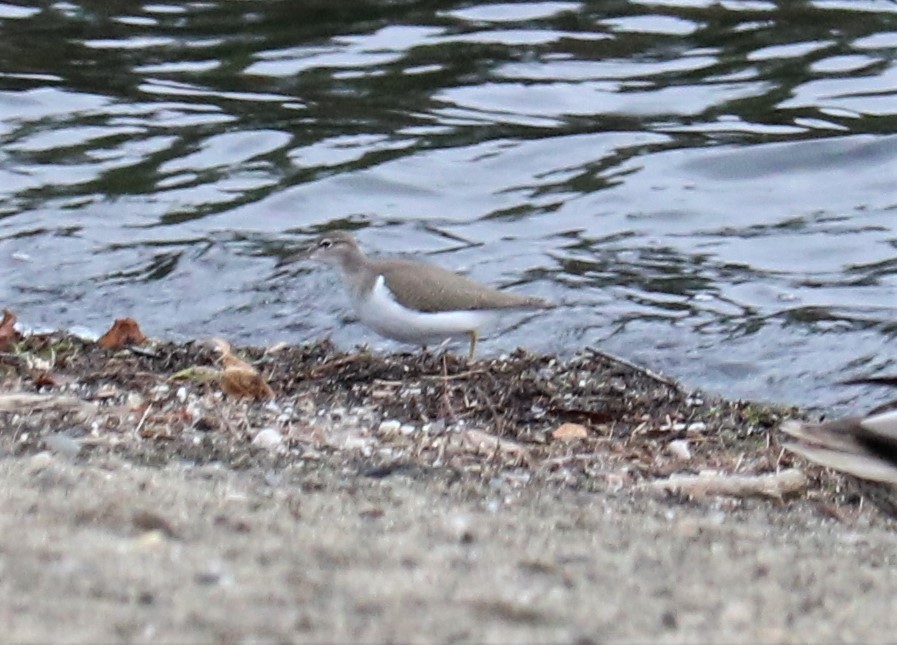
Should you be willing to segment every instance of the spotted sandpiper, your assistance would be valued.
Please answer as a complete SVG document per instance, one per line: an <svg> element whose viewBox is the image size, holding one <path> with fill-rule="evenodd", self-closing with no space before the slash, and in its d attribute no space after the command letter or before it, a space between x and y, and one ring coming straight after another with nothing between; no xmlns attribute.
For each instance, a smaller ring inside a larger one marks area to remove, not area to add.
<svg viewBox="0 0 897 645"><path fill-rule="evenodd" d="M553 304L538 298L497 290L436 266L404 259L368 259L349 232L335 231L320 235L304 256L337 267L346 286L354 309L361 322L383 336L402 342L424 346L457 337L468 337L470 341L469 358L474 358L481 329L490 324L504 311L553 308Z"/></svg>
<svg viewBox="0 0 897 645"><path fill-rule="evenodd" d="M784 421L780 429L794 441L784 444L784 448L818 464L853 476L861 491L886 514L897 517L897 408L884 411L876 412L864 417L851 417L818 423L810 423L793 420Z"/></svg>

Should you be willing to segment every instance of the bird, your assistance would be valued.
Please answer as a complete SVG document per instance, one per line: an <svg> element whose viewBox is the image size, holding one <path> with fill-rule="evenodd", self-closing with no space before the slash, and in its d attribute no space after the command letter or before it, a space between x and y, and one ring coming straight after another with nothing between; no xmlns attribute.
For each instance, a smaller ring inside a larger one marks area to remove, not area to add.
<svg viewBox="0 0 897 645"><path fill-rule="evenodd" d="M882 410L877 410L865 416L855 416L818 423L790 420L785 421L779 429L793 440L783 445L785 449L815 463L851 475L861 491L876 507L887 515L897 518L897 409Z"/></svg>
<svg viewBox="0 0 897 645"><path fill-rule="evenodd" d="M498 290L437 266L416 261L396 258L370 259L361 250L352 234L346 231L337 230L321 234L302 255L306 258L336 267L348 292L353 309L361 322L382 336L405 343L426 346L452 338L467 337L470 342L468 360L474 359L481 330L495 321L502 312L518 310L537 310L554 308L554 304L540 298Z"/></svg>

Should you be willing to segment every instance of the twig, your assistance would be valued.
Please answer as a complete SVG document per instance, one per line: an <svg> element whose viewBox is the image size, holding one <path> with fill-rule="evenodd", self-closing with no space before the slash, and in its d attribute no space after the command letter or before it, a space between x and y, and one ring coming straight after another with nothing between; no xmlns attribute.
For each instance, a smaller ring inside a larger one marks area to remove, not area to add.
<svg viewBox="0 0 897 645"><path fill-rule="evenodd" d="M342 365L353 362L359 359L364 354L359 354L355 355L349 355L342 358L327 362L311 370L309 374L309 377L313 378L318 376L325 371L331 368L342 366Z"/></svg>
<svg viewBox="0 0 897 645"><path fill-rule="evenodd" d="M441 402L445 410L445 416L453 421L457 418L451 404L451 398L449 394L448 381L449 380L447 372L447 362L444 354L442 360L443 375L442 382L442 391Z"/></svg>
<svg viewBox="0 0 897 645"><path fill-rule="evenodd" d="M373 384L396 387L406 385L411 381L415 380L424 381L447 381L463 379L476 374L482 374L487 373L486 370L471 370L453 375L422 375L414 377L410 376L407 381L379 379L373 379Z"/></svg>
<svg viewBox="0 0 897 645"><path fill-rule="evenodd" d="M149 403L146 408L134 432L135 435L139 436L142 428L152 408L152 403Z"/></svg>
<svg viewBox="0 0 897 645"><path fill-rule="evenodd" d="M593 355L603 358L609 361L626 367L662 384L672 388L677 391L682 391L682 386L674 380L664 376L647 368L638 365L623 358L615 356L602 350L591 347L585 349Z"/></svg>
<svg viewBox="0 0 897 645"><path fill-rule="evenodd" d="M806 487L807 479L802 471L793 468L774 473L755 475L703 474L697 475L673 475L668 478L647 483L643 486L651 491L671 493L699 497L716 495L738 497L760 496L780 498L787 494L797 492Z"/></svg>
<svg viewBox="0 0 897 645"><path fill-rule="evenodd" d="M503 418L491 399L480 384L475 384L476 390L482 397L485 404L492 414L495 425L495 435L502 435L504 425Z"/></svg>
<svg viewBox="0 0 897 645"><path fill-rule="evenodd" d="M72 396L51 394L17 393L5 393L0 396L0 412L8 412L29 413L42 410L77 410L85 412L96 412L96 405L90 402L82 400Z"/></svg>

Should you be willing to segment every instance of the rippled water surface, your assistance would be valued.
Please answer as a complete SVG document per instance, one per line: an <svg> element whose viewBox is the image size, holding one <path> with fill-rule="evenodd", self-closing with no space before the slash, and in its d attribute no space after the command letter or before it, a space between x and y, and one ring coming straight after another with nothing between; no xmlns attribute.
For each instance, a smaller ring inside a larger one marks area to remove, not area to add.
<svg viewBox="0 0 897 645"><path fill-rule="evenodd" d="M322 229L351 226L372 253L411 253L485 281L564 302L555 312L514 320L481 348L493 354L519 346L567 354L591 344L722 394L831 407L870 405L882 393L831 385L849 375L897 371L897 4L890 1L719 1L462 3L215 0L177 3L104 0L0 5L0 300L28 326L105 328L113 317L135 316L149 335L176 338L222 335L239 342L305 341L330 335L345 348L361 342L395 349L351 320L334 274L316 266L276 264Z"/></svg>

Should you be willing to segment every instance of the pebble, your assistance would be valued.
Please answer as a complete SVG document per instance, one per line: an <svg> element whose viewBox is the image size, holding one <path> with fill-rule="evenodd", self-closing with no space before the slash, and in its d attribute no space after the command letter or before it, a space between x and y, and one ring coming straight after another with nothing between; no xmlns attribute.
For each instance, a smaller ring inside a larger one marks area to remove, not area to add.
<svg viewBox="0 0 897 645"><path fill-rule="evenodd" d="M463 544L467 544L471 543L475 540L474 521L470 515L459 513L448 517L445 522L445 527L446 531L454 540Z"/></svg>
<svg viewBox="0 0 897 645"><path fill-rule="evenodd" d="M682 461L686 461L691 459L691 454L687 440L678 439L670 442L667 447L667 451L676 458Z"/></svg>
<svg viewBox="0 0 897 645"><path fill-rule="evenodd" d="M396 420L388 420L380 423L378 430L381 433L389 435L398 432L402 428L402 424Z"/></svg>
<svg viewBox="0 0 897 645"><path fill-rule="evenodd" d="M31 472L37 472L45 469L51 466L55 461L54 457L48 452L44 451L36 454L31 457L29 461L29 468Z"/></svg>
<svg viewBox="0 0 897 645"><path fill-rule="evenodd" d="M283 436L279 431L273 428L266 428L259 431L252 440L252 444L270 450L274 451L282 449L284 441Z"/></svg>
<svg viewBox="0 0 897 645"><path fill-rule="evenodd" d="M151 393L156 397L163 397L170 392L171 388L168 384L163 383L155 386L151 389Z"/></svg>
<svg viewBox="0 0 897 645"><path fill-rule="evenodd" d="M404 435L410 435L416 433L416 427L412 425L408 424L404 424L399 427L399 432Z"/></svg>
<svg viewBox="0 0 897 645"><path fill-rule="evenodd" d="M52 452L66 457L73 458L77 457L81 450L81 443L77 440L63 433L48 435L44 440L46 447Z"/></svg>

